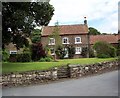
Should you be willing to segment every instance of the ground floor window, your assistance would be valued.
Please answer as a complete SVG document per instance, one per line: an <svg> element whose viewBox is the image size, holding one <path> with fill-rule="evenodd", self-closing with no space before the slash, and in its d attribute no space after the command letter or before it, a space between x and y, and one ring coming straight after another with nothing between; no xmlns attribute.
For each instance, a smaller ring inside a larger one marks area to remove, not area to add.
<svg viewBox="0 0 120 98"><path fill-rule="evenodd" d="M81 54L82 50L82 48L80 47L76 47L75 50L75 54Z"/></svg>
<svg viewBox="0 0 120 98"><path fill-rule="evenodd" d="M55 52L54 48L50 48L51 54L51 55L55 55Z"/></svg>

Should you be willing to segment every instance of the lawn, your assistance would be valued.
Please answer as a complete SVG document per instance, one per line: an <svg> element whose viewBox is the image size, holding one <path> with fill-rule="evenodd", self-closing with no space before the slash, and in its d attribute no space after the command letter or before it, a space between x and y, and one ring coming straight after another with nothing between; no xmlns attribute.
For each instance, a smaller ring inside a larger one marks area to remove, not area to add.
<svg viewBox="0 0 120 98"><path fill-rule="evenodd" d="M106 58L102 59L96 58L82 58L80 59L69 59L59 60L56 62L36 62L22 63L17 63L3 62L2 65L2 71L3 73L16 72L21 72L33 70L43 70L51 68L56 66L60 66L68 64L91 64L100 62L107 61L115 60L117 58Z"/></svg>

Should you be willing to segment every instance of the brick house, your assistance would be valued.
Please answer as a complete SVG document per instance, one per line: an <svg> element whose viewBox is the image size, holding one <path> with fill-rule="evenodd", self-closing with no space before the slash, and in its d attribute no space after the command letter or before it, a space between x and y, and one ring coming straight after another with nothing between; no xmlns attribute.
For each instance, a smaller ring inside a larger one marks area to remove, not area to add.
<svg viewBox="0 0 120 98"><path fill-rule="evenodd" d="M118 41L120 38L119 39L119 34L111 34L113 35L107 34L109 35L91 35L90 38L90 45L93 46L93 44L94 44L98 41L104 41L108 43L109 43L115 47L118 47Z"/></svg>
<svg viewBox="0 0 120 98"><path fill-rule="evenodd" d="M84 47L88 47L88 40L89 42L88 37L89 39L88 31L88 27L86 23L86 21L84 21L84 24L70 25L60 25L58 26L59 30L59 34L61 39L62 45L65 46L73 45L75 48L75 53L74 58L78 58L82 57L81 52L82 52L82 48ZM50 48L51 52L52 57L53 56L55 55L55 51L54 47L56 44L55 38L49 37L52 33L55 27L56 26L47 26L43 27L41 39L41 42L43 45L44 48L46 45ZM66 47L65 49L67 53L65 56L65 58L68 58L68 52Z"/></svg>

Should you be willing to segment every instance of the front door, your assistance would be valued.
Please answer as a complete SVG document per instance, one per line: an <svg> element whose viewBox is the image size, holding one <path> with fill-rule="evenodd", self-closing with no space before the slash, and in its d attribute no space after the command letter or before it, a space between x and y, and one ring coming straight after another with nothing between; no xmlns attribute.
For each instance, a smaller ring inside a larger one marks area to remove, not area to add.
<svg viewBox="0 0 120 98"><path fill-rule="evenodd" d="M65 54L64 58L68 58L68 50L69 49L65 48L66 56Z"/></svg>

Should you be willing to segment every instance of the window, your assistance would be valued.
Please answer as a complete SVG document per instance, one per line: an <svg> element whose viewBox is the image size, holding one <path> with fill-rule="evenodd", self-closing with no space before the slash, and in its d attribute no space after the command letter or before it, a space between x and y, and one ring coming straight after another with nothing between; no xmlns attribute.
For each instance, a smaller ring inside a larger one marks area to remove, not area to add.
<svg viewBox="0 0 120 98"><path fill-rule="evenodd" d="M17 54L17 51L10 51L10 54Z"/></svg>
<svg viewBox="0 0 120 98"><path fill-rule="evenodd" d="M75 37L75 44L77 44L81 43L81 37Z"/></svg>
<svg viewBox="0 0 120 98"><path fill-rule="evenodd" d="M54 38L50 38L49 41L49 45L55 45L55 39Z"/></svg>
<svg viewBox="0 0 120 98"><path fill-rule="evenodd" d="M74 50L76 50L75 54L81 54L82 48L80 47L76 47L76 49Z"/></svg>
<svg viewBox="0 0 120 98"><path fill-rule="evenodd" d="M50 48L51 54L51 55L55 55L55 52L54 48Z"/></svg>
<svg viewBox="0 0 120 98"><path fill-rule="evenodd" d="M69 41L67 37L65 37L62 39L62 43L65 44L69 44Z"/></svg>

